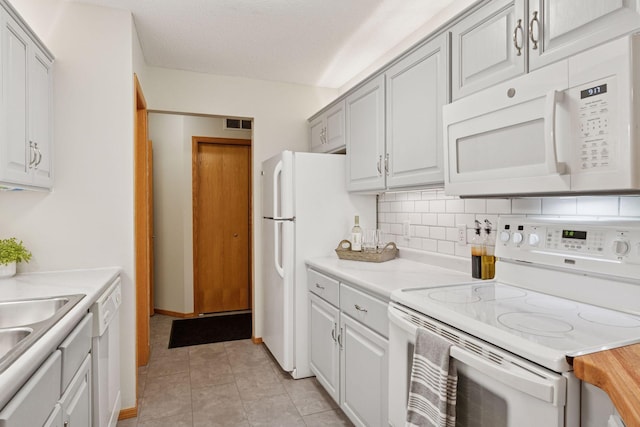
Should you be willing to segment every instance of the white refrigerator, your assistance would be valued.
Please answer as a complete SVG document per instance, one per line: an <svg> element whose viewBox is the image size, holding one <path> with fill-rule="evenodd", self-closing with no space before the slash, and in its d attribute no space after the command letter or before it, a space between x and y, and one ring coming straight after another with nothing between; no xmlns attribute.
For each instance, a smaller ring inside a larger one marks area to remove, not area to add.
<svg viewBox="0 0 640 427"><path fill-rule="evenodd" d="M360 216L361 228L376 228L376 195L351 195L346 190L345 159L343 155L284 151L262 163L263 214L262 231L263 337L263 341L282 368L297 379L312 376L309 364L307 273L305 259L335 254L334 250L341 240L348 237L356 214Z"/></svg>

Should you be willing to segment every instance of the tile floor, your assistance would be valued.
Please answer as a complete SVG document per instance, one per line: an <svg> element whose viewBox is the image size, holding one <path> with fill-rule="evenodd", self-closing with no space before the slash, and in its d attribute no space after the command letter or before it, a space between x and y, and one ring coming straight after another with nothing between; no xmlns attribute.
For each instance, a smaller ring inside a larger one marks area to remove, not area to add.
<svg viewBox="0 0 640 427"><path fill-rule="evenodd" d="M264 345L255 345L249 340L236 341L170 349L167 348L173 317L155 314L151 319L151 353L149 365L139 369L139 396L138 417L119 421L116 427L152 427L259 426L351 426L352 424L315 378L294 380L285 372L281 370Z"/></svg>

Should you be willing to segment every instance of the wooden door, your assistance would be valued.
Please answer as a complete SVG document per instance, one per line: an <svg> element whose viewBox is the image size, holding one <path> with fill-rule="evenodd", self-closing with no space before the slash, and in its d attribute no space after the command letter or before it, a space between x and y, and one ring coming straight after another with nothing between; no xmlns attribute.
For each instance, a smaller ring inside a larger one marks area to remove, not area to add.
<svg viewBox="0 0 640 427"><path fill-rule="evenodd" d="M194 306L197 314L241 310L245 310L250 308L250 206L250 179L251 149L249 140L233 140L208 138L206 142L201 138L194 138L194 190L193 210L194 252Z"/></svg>
<svg viewBox="0 0 640 427"><path fill-rule="evenodd" d="M148 140L147 147L147 153L146 157L147 163L147 187L148 191L147 206L147 212L148 218L147 223L148 229L148 233L147 237L148 241L148 266L147 264L149 283L149 314L151 315L155 314L154 305L154 223L154 215L153 206L154 202L153 193L153 144L151 140Z"/></svg>

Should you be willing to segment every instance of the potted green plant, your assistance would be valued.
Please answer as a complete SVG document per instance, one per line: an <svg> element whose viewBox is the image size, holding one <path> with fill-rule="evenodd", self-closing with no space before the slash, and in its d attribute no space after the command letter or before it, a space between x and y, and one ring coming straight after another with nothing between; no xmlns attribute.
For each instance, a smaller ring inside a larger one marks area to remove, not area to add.
<svg viewBox="0 0 640 427"><path fill-rule="evenodd" d="M18 242L16 238L12 237L12 238L0 240L0 278L11 277L16 274L16 264L19 262L29 262L32 256L31 252L27 250L22 241Z"/></svg>

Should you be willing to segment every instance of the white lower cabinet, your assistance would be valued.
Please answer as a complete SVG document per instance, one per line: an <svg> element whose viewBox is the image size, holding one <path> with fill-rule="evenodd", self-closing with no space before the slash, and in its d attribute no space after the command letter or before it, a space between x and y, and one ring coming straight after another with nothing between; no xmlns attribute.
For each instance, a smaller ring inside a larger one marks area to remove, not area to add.
<svg viewBox="0 0 640 427"><path fill-rule="evenodd" d="M310 268L308 274L309 303L310 365L318 380L356 426L386 426L388 422L388 322L386 315L387 302L358 290L346 283L342 283Z"/></svg>
<svg viewBox="0 0 640 427"><path fill-rule="evenodd" d="M91 370L90 337L87 333L90 329L92 316L89 312L65 338L56 349L34 373L0 412L0 427L86 427L91 426Z"/></svg>
<svg viewBox="0 0 640 427"><path fill-rule="evenodd" d="M388 419L388 340L343 313L341 313L341 340L342 344L341 359L341 365L343 373L341 377L341 408L356 425L371 426L387 426Z"/></svg>
<svg viewBox="0 0 640 427"><path fill-rule="evenodd" d="M92 418L91 415L91 355L87 354L84 361L59 402L62 409L63 420L65 427L77 427L90 426Z"/></svg>
<svg viewBox="0 0 640 427"><path fill-rule="evenodd" d="M339 402L340 373L339 366L340 361L339 354L338 334L339 318L339 310L327 302L312 293L309 293L310 303L310 333L312 338L310 341L310 365L318 380L336 402Z"/></svg>

